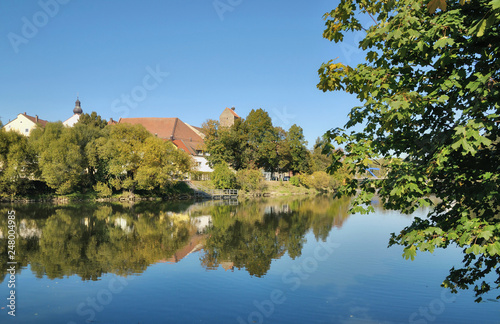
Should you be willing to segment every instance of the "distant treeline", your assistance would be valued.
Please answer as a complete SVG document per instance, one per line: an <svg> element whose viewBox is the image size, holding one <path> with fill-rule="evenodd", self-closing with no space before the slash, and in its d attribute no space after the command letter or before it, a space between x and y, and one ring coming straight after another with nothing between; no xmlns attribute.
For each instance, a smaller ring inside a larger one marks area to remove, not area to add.
<svg viewBox="0 0 500 324"><path fill-rule="evenodd" d="M94 112L90 114L83 114L74 127L65 127L61 122L49 123L44 127L35 128L28 138L14 131L0 130L0 196L19 196L49 194L67 195L65 194L97 192L99 196L111 196L113 192L143 190L153 193L162 192L174 185L177 180L192 169L192 160L188 154L178 149L171 143L155 137L140 125L117 124L108 126L106 121Z"/></svg>

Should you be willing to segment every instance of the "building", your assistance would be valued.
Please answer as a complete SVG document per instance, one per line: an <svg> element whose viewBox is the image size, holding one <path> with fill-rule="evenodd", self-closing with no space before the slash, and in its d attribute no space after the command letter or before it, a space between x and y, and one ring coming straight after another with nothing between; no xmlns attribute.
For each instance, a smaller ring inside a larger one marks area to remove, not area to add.
<svg viewBox="0 0 500 324"><path fill-rule="evenodd" d="M135 125L139 124L143 126L152 134L162 139L171 141L177 148L181 149L192 156L196 164L196 170L203 172L212 172L213 170L209 167L204 150L204 134L202 133L200 128L192 126L182 121L178 118L120 118L118 123L123 123Z"/></svg>
<svg viewBox="0 0 500 324"><path fill-rule="evenodd" d="M75 106L73 110L73 116L72 116L65 121L64 120L63 125L69 127L73 127L78 121L83 111L81 107L81 101L80 103L78 96L77 99L75 103Z"/></svg>
<svg viewBox="0 0 500 324"><path fill-rule="evenodd" d="M48 121L40 119L37 114L33 117L28 115L27 116L26 112L20 114L13 120L8 122L3 128L8 131L12 130L26 136L29 136L32 130L38 125L44 128Z"/></svg>
<svg viewBox="0 0 500 324"><path fill-rule="evenodd" d="M230 109L226 107L219 117L219 125L222 127L230 127L234 124L237 119L241 119L241 118L235 111L235 106Z"/></svg>

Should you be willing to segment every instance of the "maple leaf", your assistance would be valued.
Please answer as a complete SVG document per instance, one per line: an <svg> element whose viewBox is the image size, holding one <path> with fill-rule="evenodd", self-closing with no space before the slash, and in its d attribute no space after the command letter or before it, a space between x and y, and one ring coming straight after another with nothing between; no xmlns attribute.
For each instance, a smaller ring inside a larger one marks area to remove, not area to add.
<svg viewBox="0 0 500 324"><path fill-rule="evenodd" d="M429 11L430 14L434 14L437 8L441 9L442 11L446 11L447 6L446 1L447 0L432 0L428 3L427 7Z"/></svg>

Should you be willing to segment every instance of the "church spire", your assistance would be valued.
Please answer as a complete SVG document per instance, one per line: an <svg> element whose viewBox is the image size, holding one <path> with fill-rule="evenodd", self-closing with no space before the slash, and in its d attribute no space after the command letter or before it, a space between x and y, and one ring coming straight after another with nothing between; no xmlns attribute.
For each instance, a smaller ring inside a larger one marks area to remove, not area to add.
<svg viewBox="0 0 500 324"><path fill-rule="evenodd" d="M81 107L81 101L80 103L79 98L77 95L77 99L75 103L75 108L73 109L73 113L76 114L82 114L83 112L82 108Z"/></svg>

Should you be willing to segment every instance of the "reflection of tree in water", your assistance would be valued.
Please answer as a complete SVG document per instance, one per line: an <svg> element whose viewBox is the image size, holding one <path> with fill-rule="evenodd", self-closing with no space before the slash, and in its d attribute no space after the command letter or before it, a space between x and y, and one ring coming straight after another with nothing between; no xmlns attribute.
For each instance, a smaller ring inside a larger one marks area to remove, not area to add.
<svg viewBox="0 0 500 324"><path fill-rule="evenodd" d="M212 216L213 225L205 244L205 254L201 259L202 263L206 268L211 269L230 263L238 269L244 268L251 274L259 277L265 275L270 268L272 260L280 258L287 252L292 259L300 256L307 231L311 229L317 239L325 240L334 225L340 227L347 218L348 200L334 200L329 197L316 197L312 199L290 200L263 200L247 202L238 206L214 206L209 212Z"/></svg>
<svg viewBox="0 0 500 324"><path fill-rule="evenodd" d="M99 207L53 207L51 215L43 219L26 219L22 209L16 211L18 225L27 220L35 228L39 229L42 234L38 237L18 237L16 246L18 269L29 264L37 277L47 276L52 279L76 274L85 280L97 280L103 273L114 273L122 275L142 272L150 265L162 259L168 259L174 252L185 244L196 229L191 224L188 216L170 215L163 211L152 212L138 207L141 213L136 213L136 208L128 209L121 206L101 206ZM0 259L2 263L2 278L6 273L7 251L6 242L0 242ZM2 219L0 226L2 233L7 233L7 222ZM7 208L1 212L7 214Z"/></svg>
<svg viewBox="0 0 500 324"><path fill-rule="evenodd" d="M125 275L143 272L149 265L162 261L176 261L192 250L190 244L198 245L204 236L197 234L196 222L186 214L186 208L194 217L198 214L211 218L211 226L206 234L202 264L209 269L222 265L226 268L244 268L252 275L261 276L267 273L273 259L278 259L286 253L292 258L300 256L307 232L311 229L317 239L325 240L333 226L341 226L347 217L347 201L332 200L328 196L302 199L274 199L252 200L236 206L191 206L187 203L176 204L169 202L146 202L128 206L108 204L65 205L61 206L48 204L18 205L11 208L0 208L0 215L7 215L9 210L15 210L18 235L16 242L17 271L29 265L37 277L60 278L76 274L84 280L96 280L106 273ZM7 217L0 217L0 283L4 280L7 270L8 254L7 236L8 230Z"/></svg>

